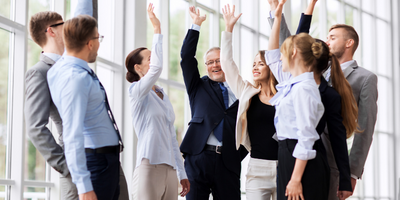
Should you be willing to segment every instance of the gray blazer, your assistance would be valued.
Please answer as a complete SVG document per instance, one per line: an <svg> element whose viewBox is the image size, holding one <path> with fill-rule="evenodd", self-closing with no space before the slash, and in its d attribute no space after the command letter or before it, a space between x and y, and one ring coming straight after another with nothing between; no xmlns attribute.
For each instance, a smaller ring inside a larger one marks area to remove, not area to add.
<svg viewBox="0 0 400 200"><path fill-rule="evenodd" d="M48 86L47 79L47 72L55 62L51 59L42 54L41 53L39 62L29 69L26 73L25 82L26 80L25 107L24 111L25 115L26 130L33 144L46 160L53 168L64 176L68 176L69 172L65 158L63 149L62 134L62 120L52 100ZM46 127L49 122L49 116L55 124L59 135L59 145L56 141L49 129Z"/></svg>
<svg viewBox="0 0 400 200"><path fill-rule="evenodd" d="M377 117L377 101L378 97L377 80L377 76L373 73L364 68L358 66L356 61L343 71L344 75L348 81L352 88L355 99L358 105L358 122L360 129L364 132L354 134L354 138L353 145L351 149L349 157L351 174L361 178L369 150L372 142L375 125Z"/></svg>

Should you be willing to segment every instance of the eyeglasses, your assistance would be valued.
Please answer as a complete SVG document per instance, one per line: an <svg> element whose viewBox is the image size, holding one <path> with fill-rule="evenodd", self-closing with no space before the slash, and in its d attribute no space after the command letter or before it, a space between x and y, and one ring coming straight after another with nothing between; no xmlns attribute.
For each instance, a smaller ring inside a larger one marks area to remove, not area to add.
<svg viewBox="0 0 400 200"><path fill-rule="evenodd" d="M63 22L55 24L48 26L51 27L56 27L60 25L63 25L65 23ZM47 32L47 29L44 31Z"/></svg>
<svg viewBox="0 0 400 200"><path fill-rule="evenodd" d="M211 65L213 65L214 63L219 64L220 63L220 59L215 59L217 60L211 60L204 63L208 66Z"/></svg>
<svg viewBox="0 0 400 200"><path fill-rule="evenodd" d="M95 37L91 39L99 39L100 44L103 40L104 38L104 36L102 35L97 36L99 37Z"/></svg>

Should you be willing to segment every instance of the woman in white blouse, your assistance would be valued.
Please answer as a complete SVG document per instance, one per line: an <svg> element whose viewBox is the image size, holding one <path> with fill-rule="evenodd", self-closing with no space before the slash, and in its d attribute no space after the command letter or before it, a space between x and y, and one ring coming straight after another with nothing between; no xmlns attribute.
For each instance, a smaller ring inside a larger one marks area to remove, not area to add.
<svg viewBox="0 0 400 200"><path fill-rule="evenodd" d="M313 66L321 54L322 48L321 44L307 34L303 33L288 37L281 47L282 72L290 72L292 78L277 85L278 93L269 101L276 106L275 125L279 141L278 162L279 160L278 173L278 199L296 199L319 200L328 198L329 184L329 167L322 153L324 148L316 128L324 112L324 108L322 103L320 94L312 72ZM279 36L279 27L281 20L281 12L276 12L273 27L273 31L277 31ZM279 3L277 10L280 10L286 0ZM272 40L269 45L273 42L278 43L278 40Z"/></svg>
<svg viewBox="0 0 400 200"><path fill-rule="evenodd" d="M129 89L129 95L134 128L138 138L136 168L134 172L133 183L133 191L134 199L149 200L176 200L178 197L178 178L182 186L181 196L185 196L190 191L190 185L184 168L181 154L179 150L175 129L173 124L175 119L173 108L167 96L161 87L155 85L162 71L162 39L160 23L153 12L154 8L150 3L147 10L151 22L154 28L154 33L152 51L145 48L139 48L134 50L127 56L125 65L127 69L126 79L132 83Z"/></svg>

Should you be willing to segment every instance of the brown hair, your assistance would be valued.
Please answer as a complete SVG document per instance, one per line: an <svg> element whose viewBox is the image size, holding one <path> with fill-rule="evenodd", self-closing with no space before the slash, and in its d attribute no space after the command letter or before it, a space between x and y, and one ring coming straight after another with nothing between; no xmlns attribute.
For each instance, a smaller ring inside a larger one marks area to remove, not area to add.
<svg viewBox="0 0 400 200"><path fill-rule="evenodd" d="M139 47L141 48L138 48L129 53L127 57L126 58L125 64L127 71L126 77L127 81L131 83L140 80L140 77L136 71L134 66L137 64L142 64L143 57L140 54L141 51L148 49L144 47Z"/></svg>
<svg viewBox="0 0 400 200"><path fill-rule="evenodd" d="M281 51L285 56L285 60L286 58L289 65L292 60L293 49L296 48L299 55L302 59L304 62L305 66L313 66L313 65L318 57L319 58L320 54L319 49L320 47L313 37L306 33L299 33L301 34L294 35L287 38L284 42L281 47Z"/></svg>
<svg viewBox="0 0 400 200"><path fill-rule="evenodd" d="M328 64L331 60L331 74L330 78L332 81L332 85L341 97L341 113L343 120L343 124L346 129L346 134L347 138L351 137L354 132L360 132L359 127L357 122L358 114L358 109L357 104L353 95L352 89L350 85L344 76L343 72L340 66L340 64L336 56L330 52L328 45L321 40L317 39L316 40L321 46L321 55L316 64L314 70L317 73L323 73L327 69L329 65Z"/></svg>
<svg viewBox="0 0 400 200"><path fill-rule="evenodd" d="M40 12L33 15L30 20L29 24L29 28L30 34L34 42L38 44L39 46L43 47L47 42L46 32L45 32L48 27L53 24L60 20L63 20L62 16L59 14L55 12L49 11L43 11L45 12Z"/></svg>
<svg viewBox="0 0 400 200"><path fill-rule="evenodd" d="M78 16L66 21L64 25L63 33L64 37L64 43L66 47L67 50L71 50L76 52L80 52L90 39L95 36L95 28L97 28L97 23L96 19L88 15L78 15Z"/></svg>
<svg viewBox="0 0 400 200"><path fill-rule="evenodd" d="M354 41L353 49L352 53L354 54L357 48L358 48L359 42L359 36L354 27L344 24L335 24L337 25L333 25L329 30L329 32L334 29L338 29L341 28L345 30L345 32L344 36L346 40L351 39Z"/></svg>
<svg viewBox="0 0 400 200"><path fill-rule="evenodd" d="M277 93L276 86L278 83L275 77L267 64L267 63L265 59L265 50L260 50L256 56L259 55L260 55L260 58L264 63L267 67L266 66L267 74L267 82L269 86L270 91L270 95L275 95ZM255 86L258 87L259 85L259 83L257 82L255 82Z"/></svg>

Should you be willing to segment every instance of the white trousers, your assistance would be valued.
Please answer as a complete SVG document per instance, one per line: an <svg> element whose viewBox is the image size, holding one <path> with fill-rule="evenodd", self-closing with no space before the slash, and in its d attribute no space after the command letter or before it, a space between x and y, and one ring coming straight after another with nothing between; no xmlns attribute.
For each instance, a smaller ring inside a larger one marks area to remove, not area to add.
<svg viewBox="0 0 400 200"><path fill-rule="evenodd" d="M133 177L132 185L133 200L178 200L178 180L176 171L173 167L166 164L150 165L148 159L143 159L139 167L135 169Z"/></svg>
<svg viewBox="0 0 400 200"><path fill-rule="evenodd" d="M267 160L262 159L250 158L248 169L246 176L246 196L247 200L276 200L276 185L277 165L277 161Z"/></svg>

